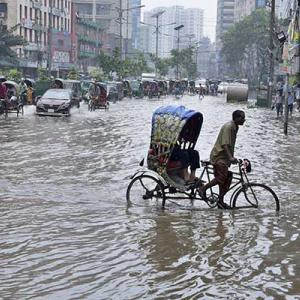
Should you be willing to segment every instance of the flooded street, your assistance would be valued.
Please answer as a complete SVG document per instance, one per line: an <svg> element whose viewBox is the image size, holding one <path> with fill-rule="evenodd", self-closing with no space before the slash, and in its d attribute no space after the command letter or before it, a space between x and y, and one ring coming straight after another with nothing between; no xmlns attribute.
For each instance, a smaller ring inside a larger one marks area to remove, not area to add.
<svg viewBox="0 0 300 300"><path fill-rule="evenodd" d="M283 136L283 123L275 118L275 112L270 110L249 108L244 104L227 104L223 97L207 97L201 102L197 97L185 96L183 100L165 99L158 101L126 99L110 106L109 112L100 111L88 112L84 103L78 111L75 107L70 118L36 117L33 107L26 107L24 116L10 115L7 120L1 117L0 122L1 157L0 196L1 213L0 226L0 256L1 260L0 285L0 299L227 299L294 299L300 295L300 177L300 113L295 112L295 116L289 125L289 136ZM130 176L139 168L138 164L145 154L150 141L151 119L154 108L171 103L179 103L203 113L204 122L196 148L200 153L201 159L207 159L221 126L231 119L232 110L244 109L246 113L246 123L238 132L236 156L240 158L246 157L251 160L253 171L250 176L254 181L266 183L278 193L282 210L277 215L273 206L267 212L256 209L229 211L211 209L204 204L200 210L188 210L172 206L164 211L154 208L127 208L125 195Z"/></svg>

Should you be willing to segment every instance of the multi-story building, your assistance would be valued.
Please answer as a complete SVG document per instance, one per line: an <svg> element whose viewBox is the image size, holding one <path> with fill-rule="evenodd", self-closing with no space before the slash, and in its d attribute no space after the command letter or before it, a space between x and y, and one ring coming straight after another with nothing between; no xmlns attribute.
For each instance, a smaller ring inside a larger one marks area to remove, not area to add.
<svg viewBox="0 0 300 300"><path fill-rule="evenodd" d="M95 66L95 57L99 54L102 47L107 41L107 36L105 33L106 28L103 23L98 22L91 19L87 19L81 16L80 11L76 3L72 2L72 54L75 65L82 71L87 71L89 67Z"/></svg>
<svg viewBox="0 0 300 300"><path fill-rule="evenodd" d="M237 22L244 18L246 16L250 15L255 9L262 8L266 7L266 0L235 0L235 10L234 14L235 18L235 22Z"/></svg>
<svg viewBox="0 0 300 300"><path fill-rule="evenodd" d="M204 11L203 9L193 8L187 8L189 9L184 9L183 16L182 24L184 25L183 32L182 30L183 35L188 37L188 40L185 41L186 46L188 45L190 41L190 37L195 41L200 41L203 37L203 31L204 15Z"/></svg>
<svg viewBox="0 0 300 300"><path fill-rule="evenodd" d="M71 0L0 0L0 18L3 24L10 28L17 26L16 33L20 35L27 41L27 45L15 49L20 59L20 66L23 70L25 76L35 76L38 67L50 67L51 65L52 70L66 69L70 68L72 64L71 55Z"/></svg>
<svg viewBox="0 0 300 300"><path fill-rule="evenodd" d="M216 35L216 56L217 70L220 76L223 72L222 67L223 69L223 65L222 63L220 54L222 47L222 40L221 40L223 35L234 23L234 18L235 0L218 0L217 7L217 14Z"/></svg>
<svg viewBox="0 0 300 300"><path fill-rule="evenodd" d="M164 12L159 18L158 54L159 57L169 57L172 49L176 49L178 46L178 38L177 33L173 28L179 25L185 25L180 31L179 44L180 49L187 47L192 43L200 40L203 36L203 10L195 8L191 9L186 9L182 6L173 6L171 7L158 7L150 11L144 13L144 22L152 27L153 27L152 33L148 37L150 42L148 52L152 53L156 53L156 36L155 31L156 21L155 14L162 11Z"/></svg>
<svg viewBox="0 0 300 300"><path fill-rule="evenodd" d="M141 23L140 25L141 17L141 8L137 8L132 10L132 15L131 19L132 27L132 34L131 38L132 42L132 47L136 49L138 49L138 47L140 31ZM141 6L141 0L130 0L130 7L132 8Z"/></svg>
<svg viewBox="0 0 300 300"><path fill-rule="evenodd" d="M123 52L126 51L126 45L129 45L129 41L131 36L131 11L126 11L129 7L129 0L73 0L77 7L79 13L82 18L92 20L100 24L103 28L107 28L106 32L107 38L105 42L102 47L105 51L110 52L116 47L119 47L120 43L120 30L122 34L122 44ZM121 21L121 25L120 22L120 16L122 16Z"/></svg>

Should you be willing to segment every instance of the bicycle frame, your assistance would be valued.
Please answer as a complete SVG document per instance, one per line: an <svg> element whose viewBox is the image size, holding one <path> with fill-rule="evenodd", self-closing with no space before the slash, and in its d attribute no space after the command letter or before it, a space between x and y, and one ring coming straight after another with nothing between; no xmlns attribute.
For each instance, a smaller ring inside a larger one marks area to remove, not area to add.
<svg viewBox="0 0 300 300"><path fill-rule="evenodd" d="M231 202L238 190L246 184L249 183L249 180L246 172L241 161L238 164L239 168L239 172L233 172L229 171L232 173L232 182L229 188L228 192L234 190L230 198L230 202ZM214 176L213 167L213 166L207 162L202 162L202 166L204 166L204 168L199 178L198 183L202 182L204 177L206 176L209 184ZM210 196L211 195L215 194L212 187L209 188L210 192Z"/></svg>

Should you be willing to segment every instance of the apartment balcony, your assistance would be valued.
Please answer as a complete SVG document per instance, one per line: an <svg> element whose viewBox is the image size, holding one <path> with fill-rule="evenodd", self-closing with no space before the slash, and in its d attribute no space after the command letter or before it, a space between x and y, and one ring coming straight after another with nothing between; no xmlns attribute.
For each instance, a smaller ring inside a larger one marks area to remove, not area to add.
<svg viewBox="0 0 300 300"><path fill-rule="evenodd" d="M79 51L78 56L79 59L89 58L93 58L98 54L94 53L85 51Z"/></svg>
<svg viewBox="0 0 300 300"><path fill-rule="evenodd" d="M107 29L107 25L102 22L95 22L89 19L83 18L78 18L77 21L78 24L81 24L86 26L87 27L93 28L95 29L102 30Z"/></svg>
<svg viewBox="0 0 300 300"><path fill-rule="evenodd" d="M94 45L101 48L102 44L101 42L94 39L85 35L79 34L77 34L78 40L80 42L82 42L88 44Z"/></svg>

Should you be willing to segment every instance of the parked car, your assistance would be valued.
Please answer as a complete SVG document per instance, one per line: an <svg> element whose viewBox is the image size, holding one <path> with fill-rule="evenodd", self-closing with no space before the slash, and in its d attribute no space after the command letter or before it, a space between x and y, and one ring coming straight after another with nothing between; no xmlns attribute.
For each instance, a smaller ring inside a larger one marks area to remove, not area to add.
<svg viewBox="0 0 300 300"><path fill-rule="evenodd" d="M43 96L39 97L38 98L36 105L36 114L38 115L61 116L69 116L70 114L70 110L72 106L72 91L69 89L50 89L45 92Z"/></svg>

